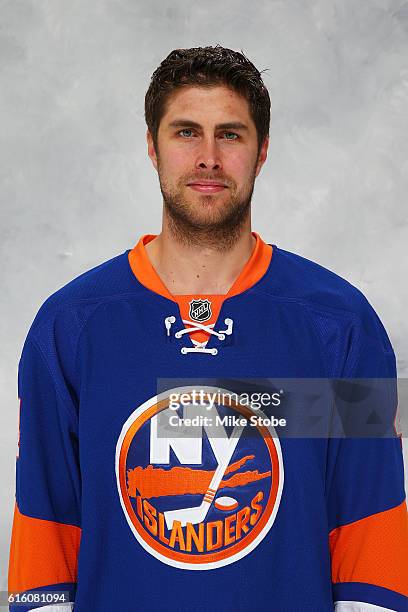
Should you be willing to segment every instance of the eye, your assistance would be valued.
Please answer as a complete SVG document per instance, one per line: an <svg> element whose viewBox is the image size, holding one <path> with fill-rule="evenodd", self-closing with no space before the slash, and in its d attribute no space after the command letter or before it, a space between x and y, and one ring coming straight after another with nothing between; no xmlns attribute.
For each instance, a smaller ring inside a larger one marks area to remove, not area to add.
<svg viewBox="0 0 408 612"><path fill-rule="evenodd" d="M231 132L224 132L225 139L228 140L235 140L239 138L238 134Z"/></svg>
<svg viewBox="0 0 408 612"><path fill-rule="evenodd" d="M187 138L190 138L193 134L193 130L189 128L185 128L181 130L177 133Z"/></svg>

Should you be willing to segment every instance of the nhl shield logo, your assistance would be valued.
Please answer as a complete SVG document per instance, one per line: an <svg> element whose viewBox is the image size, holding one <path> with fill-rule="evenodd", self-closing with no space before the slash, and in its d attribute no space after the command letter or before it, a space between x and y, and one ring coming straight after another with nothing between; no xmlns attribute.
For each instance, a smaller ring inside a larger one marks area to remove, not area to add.
<svg viewBox="0 0 408 612"><path fill-rule="evenodd" d="M202 322L206 321L212 317L211 302L207 299L195 299L189 302L190 305L189 314L190 317L193 321Z"/></svg>
<svg viewBox="0 0 408 612"><path fill-rule="evenodd" d="M196 570L211 570L234 563L252 552L268 534L275 520L282 494L284 475L282 454L279 440L272 426L257 426L254 435L244 436L254 411L250 406L217 404L213 409L223 424L215 432L205 425L198 428L199 436L186 438L177 437L165 430L165 435L159 435L159 417L168 413L184 419L197 413L198 406L182 406L176 411L169 409L169 394L175 392L188 392L192 387L181 387L151 398L132 413L124 425L117 441L115 466L117 485L121 506L133 536L147 552L165 564L181 569ZM256 409L257 416L262 416L261 411Z"/></svg>

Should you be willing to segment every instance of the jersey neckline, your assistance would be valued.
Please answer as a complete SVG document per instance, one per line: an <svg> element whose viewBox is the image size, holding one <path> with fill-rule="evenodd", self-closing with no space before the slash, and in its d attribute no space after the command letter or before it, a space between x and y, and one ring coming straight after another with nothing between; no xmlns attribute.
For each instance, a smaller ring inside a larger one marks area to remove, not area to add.
<svg viewBox="0 0 408 612"><path fill-rule="evenodd" d="M227 293L223 294L211 294L207 293L193 294L172 294L157 273L148 256L145 245L157 237L157 234L146 234L142 235L134 247L127 251L127 256L129 265L133 274L139 283L149 290L173 302L179 303L183 299L197 295L208 297L212 297L222 301L227 299L245 293L261 280L266 275L269 270L277 249L276 245L266 243L257 232L252 231L251 234L256 238L256 243L251 255Z"/></svg>

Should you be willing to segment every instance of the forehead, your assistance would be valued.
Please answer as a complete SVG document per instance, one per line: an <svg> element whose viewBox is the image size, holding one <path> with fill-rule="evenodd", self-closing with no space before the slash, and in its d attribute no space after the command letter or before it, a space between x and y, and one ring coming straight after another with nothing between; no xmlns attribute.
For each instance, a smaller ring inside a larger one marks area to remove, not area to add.
<svg viewBox="0 0 408 612"><path fill-rule="evenodd" d="M252 122L248 101L242 96L234 90L224 85L216 85L214 86L184 86L174 91L167 100L164 114L162 118L162 123L167 123L178 117L188 118L202 124L218 123L228 121L238 121L245 122L249 127Z"/></svg>

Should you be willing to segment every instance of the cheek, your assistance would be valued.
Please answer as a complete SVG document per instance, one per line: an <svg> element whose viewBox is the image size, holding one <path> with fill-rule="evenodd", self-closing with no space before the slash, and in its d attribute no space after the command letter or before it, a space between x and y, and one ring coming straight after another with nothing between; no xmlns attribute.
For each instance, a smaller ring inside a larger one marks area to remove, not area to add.
<svg viewBox="0 0 408 612"><path fill-rule="evenodd" d="M161 165L162 169L167 175L174 176L176 180L181 175L190 172L194 166L194 157L190 151L186 151L185 147L182 149L172 148L167 151L163 148L161 158Z"/></svg>
<svg viewBox="0 0 408 612"><path fill-rule="evenodd" d="M253 173L253 167L255 164L255 159L253 155L249 155L240 151L234 151L223 157L223 170L226 175L233 177L238 184L244 184Z"/></svg>

